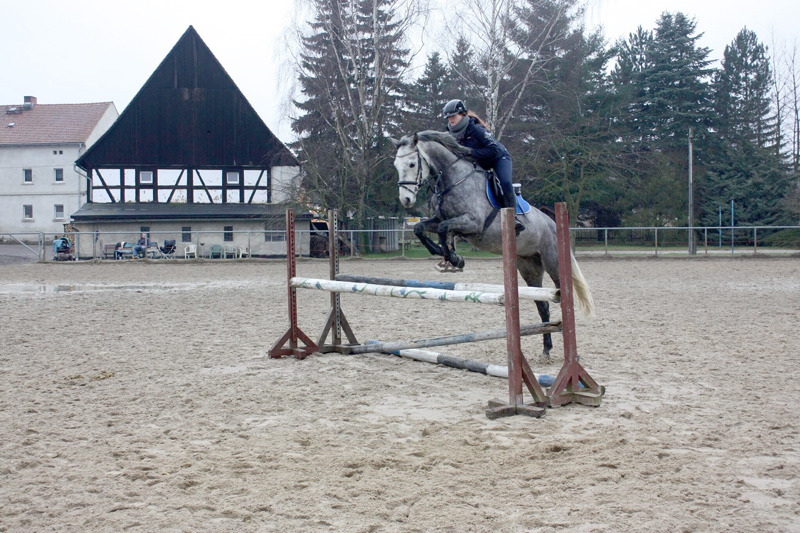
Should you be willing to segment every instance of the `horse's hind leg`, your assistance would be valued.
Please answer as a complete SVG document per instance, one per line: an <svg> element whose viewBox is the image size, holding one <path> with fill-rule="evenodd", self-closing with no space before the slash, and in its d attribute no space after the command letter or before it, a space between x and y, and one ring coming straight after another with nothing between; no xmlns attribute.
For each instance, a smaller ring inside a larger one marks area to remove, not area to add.
<svg viewBox="0 0 800 533"><path fill-rule="evenodd" d="M540 256L537 254L532 257L517 257L517 268L528 286L533 287L542 287L544 270ZM550 321L550 316L549 303L545 301L536 301L537 310L543 323ZM546 359L550 359L550 352L552 348L552 338L550 333L543 334L543 350L542 354Z"/></svg>

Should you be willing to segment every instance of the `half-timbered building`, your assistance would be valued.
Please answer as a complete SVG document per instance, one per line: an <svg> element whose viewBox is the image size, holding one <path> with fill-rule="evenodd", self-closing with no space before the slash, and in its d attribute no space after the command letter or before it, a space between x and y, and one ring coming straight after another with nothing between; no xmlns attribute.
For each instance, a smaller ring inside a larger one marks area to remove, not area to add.
<svg viewBox="0 0 800 533"><path fill-rule="evenodd" d="M95 237L79 243L79 256L96 256L104 243L131 240L145 230L155 240L176 239L179 248L197 244L199 253L215 244L247 249L252 255L272 255L284 253L283 239L275 232L283 228L285 206L278 205L296 198L296 178L299 172L299 163L292 153L268 128L195 30L190 26L107 132L76 161L77 166L86 172L89 184L88 202L72 215L73 224L81 234L90 233ZM298 213L299 222L311 218Z"/></svg>

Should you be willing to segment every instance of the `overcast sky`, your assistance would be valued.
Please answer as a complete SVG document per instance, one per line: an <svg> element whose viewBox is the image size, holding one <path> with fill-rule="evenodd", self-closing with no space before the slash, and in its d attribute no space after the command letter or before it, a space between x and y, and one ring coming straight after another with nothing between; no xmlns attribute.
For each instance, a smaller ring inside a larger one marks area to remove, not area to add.
<svg viewBox="0 0 800 533"><path fill-rule="evenodd" d="M21 104L25 95L36 96L41 104L113 101L120 114L187 28L193 26L271 130L285 142L291 141L288 125L280 106L286 92L286 84L279 84L281 66L287 57L280 37L292 18L294 0L227 0L219 2L176 0L28 0L13 2L4 0L0 23L0 105ZM610 42L626 36L640 26L652 30L662 11L683 12L697 20L698 31L705 34L700 45L712 48L712 55L716 60L742 27L754 30L762 42L769 45L775 40L789 48L798 40L796 0L588 0L586 22L591 27L602 25Z"/></svg>

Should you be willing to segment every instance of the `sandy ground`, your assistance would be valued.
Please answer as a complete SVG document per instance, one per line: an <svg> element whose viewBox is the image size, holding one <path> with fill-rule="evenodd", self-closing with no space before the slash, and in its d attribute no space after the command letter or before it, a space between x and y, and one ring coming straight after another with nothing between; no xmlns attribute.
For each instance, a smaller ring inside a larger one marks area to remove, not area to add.
<svg viewBox="0 0 800 533"><path fill-rule="evenodd" d="M583 365L607 391L600 408L573 405L549 410L541 420L521 416L492 420L483 415L488 399L508 397L504 379L383 355L315 355L304 360L267 358L267 351L288 327L284 264L276 261L163 261L0 265L0 313L4 338L0 352L0 531L740 531L800 531L800 333L800 258L581 260L582 268L593 289L598 315L593 321L578 316L578 345ZM500 307L345 295L341 301L359 339L398 340L502 328L504 313ZM342 261L341 272L424 279L440 278L431 261ZM316 340L328 311L328 293L300 291L300 327ZM504 365L504 340L443 348L447 353ZM560 367L562 340L556 335L553 362L539 360L541 338L524 337L523 346L535 371L554 375ZM460 280L502 282L500 260L470 261ZM325 261L301 261L298 275L326 278L328 267ZM524 302L522 323L538 322L532 302Z"/></svg>

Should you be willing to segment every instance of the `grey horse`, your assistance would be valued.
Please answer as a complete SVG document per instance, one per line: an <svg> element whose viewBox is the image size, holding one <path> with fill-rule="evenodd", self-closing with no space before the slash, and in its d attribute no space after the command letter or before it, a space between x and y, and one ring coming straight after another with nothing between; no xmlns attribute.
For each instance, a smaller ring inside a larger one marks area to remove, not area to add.
<svg viewBox="0 0 800 533"><path fill-rule="evenodd" d="M426 186L432 191L431 200L434 216L417 224L414 229L416 235L431 254L441 256L452 265L463 268L464 261L447 242L449 235L458 235L479 249L502 255L502 240L500 218L487 198L485 171L466 158L471 150L458 144L447 132L424 131L392 141L397 148L394 164L398 172L399 200L405 208L413 207L420 189ZM550 276L556 287L560 287L555 221L533 206L522 218L525 229L517 237L517 268L528 286L541 287L545 271ZM575 260L571 254L573 290L579 306L587 317L593 314L594 305L590 289ZM550 320L549 303L536 301L537 309L543 323ZM548 357L552 346L551 334L545 334L543 356ZM425 234L432 233L439 235L437 244Z"/></svg>

